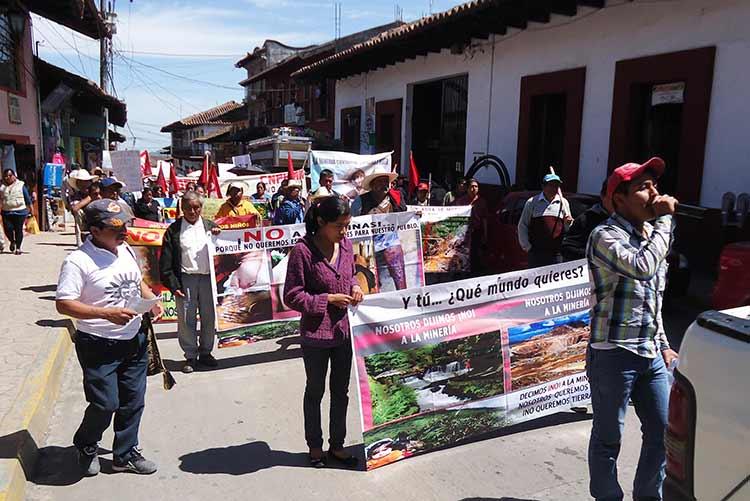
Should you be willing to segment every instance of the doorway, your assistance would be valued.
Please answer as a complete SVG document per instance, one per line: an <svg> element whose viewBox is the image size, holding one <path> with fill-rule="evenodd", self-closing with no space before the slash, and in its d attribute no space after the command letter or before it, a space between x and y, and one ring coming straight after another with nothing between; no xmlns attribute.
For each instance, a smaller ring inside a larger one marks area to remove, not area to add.
<svg viewBox="0 0 750 501"><path fill-rule="evenodd" d="M704 48L616 62L616 69L609 157L609 171L627 162L642 162L653 156L659 156L665 160L667 168L659 183L661 192L675 195L682 203L699 204L701 187L715 55L715 47Z"/></svg>
<svg viewBox="0 0 750 501"><path fill-rule="evenodd" d="M413 89L413 109L411 127L411 148L422 179L426 179L432 176L433 181L446 189L453 187L458 178L464 175L465 167L465 159L468 95L468 75L463 75L415 85Z"/></svg>
<svg viewBox="0 0 750 501"><path fill-rule="evenodd" d="M541 188L541 180L551 167L562 177L566 191L576 191L578 178L583 102L585 82L585 67L569 70L522 77L519 113L519 125L515 184L529 190L537 190Z"/></svg>
<svg viewBox="0 0 750 501"><path fill-rule="evenodd" d="M361 106L341 109L341 140L344 151L360 154L361 122Z"/></svg>
<svg viewBox="0 0 750 501"><path fill-rule="evenodd" d="M393 151L392 158L392 166L396 165L400 162L401 156L401 141L402 99L376 102L376 122L375 127L376 145L376 153Z"/></svg>

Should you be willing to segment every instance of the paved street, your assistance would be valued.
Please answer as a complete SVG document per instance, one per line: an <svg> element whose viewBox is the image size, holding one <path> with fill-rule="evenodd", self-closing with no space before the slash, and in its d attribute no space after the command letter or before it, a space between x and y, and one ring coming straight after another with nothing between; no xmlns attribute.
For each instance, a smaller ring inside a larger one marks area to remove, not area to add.
<svg viewBox="0 0 750 501"><path fill-rule="evenodd" d="M153 477L139 477L129 474L111 474L110 455L103 455L103 475L81 480L75 473L75 452L69 443L85 407L77 362L71 358L41 460L39 475L26 487L29 500L148 499L171 500L198 499L261 499L276 500L317 499L382 499L394 496L401 500L459 500L476 498L514 500L587 500L586 450L590 419L569 412L516 428L512 433L421 456L369 472L307 468L301 413L304 375L299 346L294 337L219 351L220 369L186 376L176 371L177 387L165 392L159 375L150 379L141 439L145 454L159 463L160 469ZM625 444L621 459L622 477L628 485L633 478L639 440L636 421L632 412L627 423ZM173 332L160 334L163 358L176 361L181 357ZM359 417L356 401L352 398L349 419L349 445L361 444L361 433L357 432ZM101 446L111 447L112 434L108 432Z"/></svg>

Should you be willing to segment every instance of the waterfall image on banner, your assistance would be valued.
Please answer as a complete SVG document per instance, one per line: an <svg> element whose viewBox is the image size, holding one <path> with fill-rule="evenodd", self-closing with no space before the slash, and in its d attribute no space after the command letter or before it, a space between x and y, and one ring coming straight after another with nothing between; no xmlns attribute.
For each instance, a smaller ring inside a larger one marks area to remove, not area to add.
<svg viewBox="0 0 750 501"><path fill-rule="evenodd" d="M585 368L586 349L589 337L589 311L553 318L520 326L508 328L511 353L511 370L513 391L555 380L566 376L583 372Z"/></svg>
<svg viewBox="0 0 750 501"><path fill-rule="evenodd" d="M440 273L469 271L469 264L468 217L452 217L443 221L423 223L422 227L425 273Z"/></svg>

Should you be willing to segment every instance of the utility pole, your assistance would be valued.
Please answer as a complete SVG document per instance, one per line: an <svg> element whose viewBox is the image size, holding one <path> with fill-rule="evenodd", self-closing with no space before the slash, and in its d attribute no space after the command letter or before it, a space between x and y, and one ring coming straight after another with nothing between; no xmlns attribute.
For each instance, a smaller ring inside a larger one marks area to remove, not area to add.
<svg viewBox="0 0 750 501"><path fill-rule="evenodd" d="M103 21L105 31L100 38L100 86L105 94L109 94L110 74L110 62L112 58L112 36L115 31L114 20L114 16L110 16L109 10L106 7L106 0L100 0L100 15ZM104 145L103 150L107 151L109 148L109 110L105 106L104 111L105 126L104 135Z"/></svg>

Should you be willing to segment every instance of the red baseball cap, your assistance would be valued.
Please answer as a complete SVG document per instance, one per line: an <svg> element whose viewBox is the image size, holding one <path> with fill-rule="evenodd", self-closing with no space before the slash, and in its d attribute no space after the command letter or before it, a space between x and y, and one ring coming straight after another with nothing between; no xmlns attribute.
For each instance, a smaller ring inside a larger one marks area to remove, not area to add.
<svg viewBox="0 0 750 501"><path fill-rule="evenodd" d="M606 196L608 199L612 199L613 195L620 184L624 182L628 182L642 175L646 170L651 169L655 174L656 178L662 177L665 167L665 163L660 157L652 157L643 164L631 163L624 164L613 171L608 178Z"/></svg>
<svg viewBox="0 0 750 501"><path fill-rule="evenodd" d="M422 182L417 185L417 191L429 191L429 187L427 183Z"/></svg>

